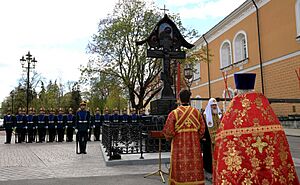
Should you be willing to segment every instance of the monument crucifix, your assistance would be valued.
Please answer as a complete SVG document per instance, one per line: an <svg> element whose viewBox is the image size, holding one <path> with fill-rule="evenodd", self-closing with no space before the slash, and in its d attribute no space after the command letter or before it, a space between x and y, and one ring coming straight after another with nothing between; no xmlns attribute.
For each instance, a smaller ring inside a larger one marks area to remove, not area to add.
<svg viewBox="0 0 300 185"><path fill-rule="evenodd" d="M182 47L190 49L195 45L189 43L185 40L177 27L173 21L165 14L163 18L157 23L149 36L145 40L137 42L137 45L141 45L147 43L149 47L147 50L147 57L154 58L162 58L162 70L160 76L163 83L162 89L160 93L160 99L152 101L150 104L151 108L151 114L165 115L169 113L173 109L176 107L176 102L173 90L171 86L173 82L172 78L170 74L170 59L185 59L186 55L185 51L182 51Z"/></svg>

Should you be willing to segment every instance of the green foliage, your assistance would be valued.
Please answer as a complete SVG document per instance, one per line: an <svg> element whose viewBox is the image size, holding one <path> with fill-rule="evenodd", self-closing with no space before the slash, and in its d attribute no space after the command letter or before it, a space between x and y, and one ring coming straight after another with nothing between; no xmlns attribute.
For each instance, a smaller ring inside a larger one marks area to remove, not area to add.
<svg viewBox="0 0 300 185"><path fill-rule="evenodd" d="M125 0L120 0L116 5L112 14L107 16L107 18L100 20L97 34L93 35L93 41L88 46L88 52L97 56L94 60L90 60L86 67L82 67L82 78L85 83L90 83L92 77L95 75L103 74L111 76L117 79L120 83L118 85L125 89L132 107L138 109L144 108L150 101L160 90L159 80L156 79L161 70L161 64L160 60L148 59L146 57L146 46L137 46L135 41L141 41L148 37L156 24L162 17L159 9L152 4L146 4L146 2L142 0L133 0L129 1ZM184 35L189 36L189 38L194 37L196 33L194 30L189 31L183 27L179 15L171 15Z"/></svg>
<svg viewBox="0 0 300 185"><path fill-rule="evenodd" d="M206 63L211 62L213 57L213 53L212 55L211 52L206 46L202 46L200 49L192 54L191 57L198 59L198 61Z"/></svg>
<svg viewBox="0 0 300 185"><path fill-rule="evenodd" d="M110 110L112 110L116 108L119 110L122 110L127 107L127 100L123 97L121 97L120 93L120 89L114 89L116 90L112 90L111 94L109 94L108 98L107 96L106 107Z"/></svg>
<svg viewBox="0 0 300 185"><path fill-rule="evenodd" d="M101 75L97 78L98 77L92 78L90 79L89 84L91 88L90 90L82 93L84 99L88 100L89 103L88 106L93 113L97 107L101 110L104 110L107 105L107 101L115 101L110 98L114 99L114 97L120 97L124 96L125 92L124 87L123 89L120 82L116 77L104 72L99 74ZM115 94L112 97L111 94ZM112 107L116 105L111 105ZM120 98L123 99L125 98Z"/></svg>
<svg viewBox="0 0 300 185"><path fill-rule="evenodd" d="M40 90L37 94L36 88L31 88L29 92L30 92L30 98L29 107L32 107L36 109L36 113L43 106L47 111L51 108L59 109L57 108L61 107L66 110L70 107L72 107L74 111L78 109L81 101L81 95L78 87L78 83L73 83L71 91L63 95L62 92L63 92L62 85L58 85L56 81L54 83L50 80L46 88L43 81L39 81L40 83ZM19 86L14 89L10 95L10 96L6 97L2 103L2 114L7 112L8 108L12 108L13 103L13 112L15 115L18 111L18 108L26 108L26 87L20 83Z"/></svg>

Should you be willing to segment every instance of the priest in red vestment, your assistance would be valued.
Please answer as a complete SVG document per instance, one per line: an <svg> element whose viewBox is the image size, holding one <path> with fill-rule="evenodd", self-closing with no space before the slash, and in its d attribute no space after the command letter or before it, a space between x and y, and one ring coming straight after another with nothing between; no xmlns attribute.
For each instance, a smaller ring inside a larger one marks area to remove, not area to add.
<svg viewBox="0 0 300 185"><path fill-rule="evenodd" d="M205 125L202 117L200 112L196 109L190 106L189 105L191 93L187 90L182 90L179 95L180 99L182 105L177 108L171 112L168 116L166 123L163 130L163 134L165 135L166 139L171 140L171 159L169 181L169 185L204 185L204 176L202 155L200 144L200 140L204 133L205 129Z"/></svg>
<svg viewBox="0 0 300 185"><path fill-rule="evenodd" d="M216 137L216 143L214 155L217 164L213 174L213 185L299 185L299 183L290 151L288 142L283 129L277 117L273 111L267 99L263 94L253 92L255 80L255 74L248 73L236 74L234 76L238 94L234 97L222 119Z"/></svg>

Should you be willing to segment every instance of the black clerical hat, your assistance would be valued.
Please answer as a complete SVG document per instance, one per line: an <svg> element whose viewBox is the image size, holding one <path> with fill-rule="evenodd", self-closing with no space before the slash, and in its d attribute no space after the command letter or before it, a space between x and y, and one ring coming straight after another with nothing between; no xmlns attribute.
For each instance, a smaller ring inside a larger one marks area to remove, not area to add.
<svg viewBox="0 0 300 185"><path fill-rule="evenodd" d="M250 89L254 89L255 84L255 80L256 74L254 73L238 73L234 74L235 83L236 87L236 89L244 90L245 88L245 90Z"/></svg>

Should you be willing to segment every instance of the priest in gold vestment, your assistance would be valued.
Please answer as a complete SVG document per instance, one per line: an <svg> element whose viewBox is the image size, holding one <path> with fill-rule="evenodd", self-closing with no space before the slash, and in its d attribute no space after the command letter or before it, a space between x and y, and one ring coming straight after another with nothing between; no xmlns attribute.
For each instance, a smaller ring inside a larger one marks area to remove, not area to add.
<svg viewBox="0 0 300 185"><path fill-rule="evenodd" d="M214 160L216 160L216 166L213 175L213 185L299 185L299 183L290 151L288 142L283 129L277 117L273 111L267 99L263 94L253 92L255 81L255 74L248 73L234 75L238 95L234 97L222 119L216 137L216 143L214 155Z"/></svg>
<svg viewBox="0 0 300 185"><path fill-rule="evenodd" d="M222 113L219 107L215 98L210 98L204 112L205 121L208 128L211 140L211 147L212 153L214 152L215 138L217 130L220 124L221 116L222 118Z"/></svg>
<svg viewBox="0 0 300 185"><path fill-rule="evenodd" d="M168 116L166 123L163 130L163 134L165 135L166 139L171 140L171 159L169 181L169 185L204 185L204 179L203 162L201 153L200 140L204 133L205 125L200 112L196 109L190 106L189 105L191 93L187 90L182 90L179 95L180 99L182 105L177 108L171 112Z"/></svg>

